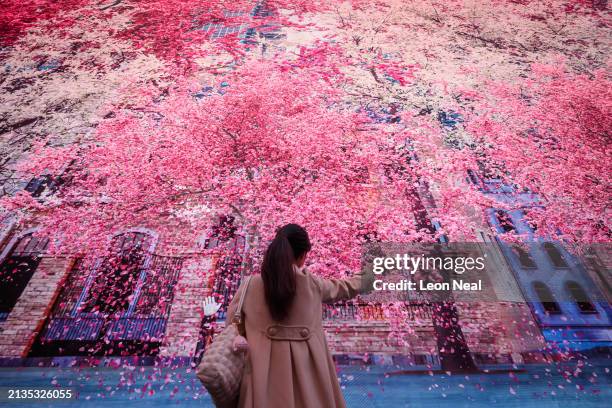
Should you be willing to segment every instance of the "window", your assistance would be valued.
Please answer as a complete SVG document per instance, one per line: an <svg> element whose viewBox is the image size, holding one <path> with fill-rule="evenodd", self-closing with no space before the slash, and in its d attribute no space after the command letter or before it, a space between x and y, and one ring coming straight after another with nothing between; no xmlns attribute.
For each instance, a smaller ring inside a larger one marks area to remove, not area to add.
<svg viewBox="0 0 612 408"><path fill-rule="evenodd" d="M77 258L72 266L69 277L62 286L62 289L57 299L52 315L55 317L65 317L70 316L75 309L77 307L88 277L91 271L90 266L84 262L82 258Z"/></svg>
<svg viewBox="0 0 612 408"><path fill-rule="evenodd" d="M216 268L216 274L212 289L213 294L222 305L217 314L217 318L221 319L225 318L227 309L232 298L240 285L242 274L242 262L243 260L241 254L234 252L233 254L229 254L220 259Z"/></svg>
<svg viewBox="0 0 612 408"><path fill-rule="evenodd" d="M135 314L139 315L148 316L166 317L169 315L172 302L174 295L174 289L177 282L182 265L183 259L176 257L170 257L154 256L151 261L136 305Z"/></svg>
<svg viewBox="0 0 612 408"><path fill-rule="evenodd" d="M496 210L495 213L496 219L503 233L509 233L515 231L516 231L516 229L509 214L505 211L501 210Z"/></svg>
<svg viewBox="0 0 612 408"><path fill-rule="evenodd" d="M577 282L573 281L568 281L565 286L568 293L569 293L570 297L575 303L581 313L586 314L596 314L598 313L594 305L590 300L588 296L583 289Z"/></svg>
<svg viewBox="0 0 612 408"><path fill-rule="evenodd" d="M480 185L480 181L478 177L474 171L470 169L467 170L468 177L468 181L472 184L478 186Z"/></svg>
<svg viewBox="0 0 612 408"><path fill-rule="evenodd" d="M262 1L257 4L254 8L251 13L254 18L259 18L270 17L275 15L275 11L266 1Z"/></svg>
<svg viewBox="0 0 612 408"><path fill-rule="evenodd" d="M537 296L539 301L547 314L561 314L561 310L558 303L555 300L550 290L547 285L541 282L533 282L533 288Z"/></svg>
<svg viewBox="0 0 612 408"><path fill-rule="evenodd" d="M414 354L414 361L415 365L427 365L427 356L423 354Z"/></svg>
<svg viewBox="0 0 612 408"><path fill-rule="evenodd" d="M0 265L0 321L5 320L15 305L28 284L40 261L40 254L44 253L50 241L46 238L38 238L29 234L22 237L13 247L8 255Z"/></svg>
<svg viewBox="0 0 612 408"><path fill-rule="evenodd" d="M125 356L129 355L152 356L157 354L165 333L174 293L182 265L182 258L157 255L153 253L155 246L155 234L151 233L130 231L113 237L110 253L103 256L76 260L44 325L30 351L30 356L82 355L93 356Z"/></svg>
<svg viewBox="0 0 612 408"><path fill-rule="evenodd" d="M519 245L516 245L511 248L518 259L520 263L522 268L529 269L534 269L538 267L535 262L531 256L529 252Z"/></svg>
<svg viewBox="0 0 612 408"><path fill-rule="evenodd" d="M538 228L538 226L536 222L530 220L526 222L527 226L530 228L533 233L537 232Z"/></svg>
<svg viewBox="0 0 612 408"><path fill-rule="evenodd" d="M44 175L32 178L25 187L25 191L29 192L32 196L37 198L41 197L44 193L48 194L52 194L56 192L62 182L61 178L55 178L50 175Z"/></svg>
<svg viewBox="0 0 612 408"><path fill-rule="evenodd" d="M548 242L543 245L546 252L550 260L554 267L559 268L566 268L569 266L565 260L556 245L550 242Z"/></svg>
<svg viewBox="0 0 612 408"><path fill-rule="evenodd" d="M227 242L237 237L238 228L235 224L235 218L231 215L224 215L219 217L218 223L212 226L208 235L204 242L203 249L212 249L218 247L222 243Z"/></svg>
<svg viewBox="0 0 612 408"><path fill-rule="evenodd" d="M104 259L99 267L95 280L89 290L88 297L83 308L83 312L99 312L105 314L111 314L122 311L127 311L128 307L133 299L134 291L144 265L146 254L152 238L147 234L135 232L130 232L114 237L112 244L112 255Z"/></svg>

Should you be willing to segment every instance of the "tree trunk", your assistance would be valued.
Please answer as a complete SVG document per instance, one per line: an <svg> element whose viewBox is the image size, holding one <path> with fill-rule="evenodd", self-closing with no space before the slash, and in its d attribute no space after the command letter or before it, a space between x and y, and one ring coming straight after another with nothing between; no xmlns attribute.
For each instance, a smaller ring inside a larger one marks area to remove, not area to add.
<svg viewBox="0 0 612 408"><path fill-rule="evenodd" d="M448 299L444 299L433 303L432 318L439 356L442 370L454 372L474 372L478 371L461 328L458 313L453 301ZM427 213L427 209L423 203L421 195L428 195L427 185L422 187L420 193L416 188L412 188L410 193L413 198L412 211L416 219L416 224L418 229L425 229L433 235L436 231L429 218ZM443 273L444 281L449 280L448 274ZM433 202L432 198L429 196L424 198L429 202Z"/></svg>

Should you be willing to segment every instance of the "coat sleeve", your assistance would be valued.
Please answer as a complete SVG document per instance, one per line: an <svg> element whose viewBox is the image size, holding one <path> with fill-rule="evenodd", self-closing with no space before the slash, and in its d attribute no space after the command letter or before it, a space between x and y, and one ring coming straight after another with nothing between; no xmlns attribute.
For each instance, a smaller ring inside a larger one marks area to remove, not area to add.
<svg viewBox="0 0 612 408"><path fill-rule="evenodd" d="M350 278L338 279L326 279L313 276L313 277L321 292L322 302L327 303L332 303L353 298L359 294L364 294L370 292L372 289L372 284L374 275L371 271L365 270L367 271L360 271Z"/></svg>

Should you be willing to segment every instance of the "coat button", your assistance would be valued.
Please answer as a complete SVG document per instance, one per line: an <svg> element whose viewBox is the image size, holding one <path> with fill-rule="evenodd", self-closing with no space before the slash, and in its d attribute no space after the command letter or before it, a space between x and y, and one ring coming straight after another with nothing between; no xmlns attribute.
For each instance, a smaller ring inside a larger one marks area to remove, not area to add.
<svg viewBox="0 0 612 408"><path fill-rule="evenodd" d="M301 338L302 337L304 338L308 337L309 333L309 330L305 328L300 331Z"/></svg>
<svg viewBox="0 0 612 408"><path fill-rule="evenodd" d="M271 336L275 336L277 334L278 330L276 328L272 327L271 326L268 330L268 334Z"/></svg>

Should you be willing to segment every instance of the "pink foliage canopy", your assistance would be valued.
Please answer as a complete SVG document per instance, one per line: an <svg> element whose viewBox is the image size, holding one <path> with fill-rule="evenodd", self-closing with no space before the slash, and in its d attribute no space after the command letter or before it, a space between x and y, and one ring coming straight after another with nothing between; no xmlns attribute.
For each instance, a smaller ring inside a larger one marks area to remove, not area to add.
<svg viewBox="0 0 612 408"><path fill-rule="evenodd" d="M164 101L149 104L146 114L122 112L100 124L91 145L65 148L40 147L24 169L31 172L56 171L72 160L71 180L54 199L39 203L23 193L12 202L15 209L33 208L48 232L62 233L65 248L84 248L104 244L109 233L131 225L142 225L167 217L187 220L191 228L204 230L211 221L196 208L201 205L239 214L246 229L268 238L278 226L288 222L300 222L312 231L324 272L333 274L358 268L360 245L365 234L375 233L382 239L406 241L417 237L410 211L410 180L385 175L384 169L403 160L397 147L403 143L404 131L385 131L369 126L362 115L341 106L338 92L305 69L280 71L271 63L259 63L245 66L238 74L226 78L229 85L223 94L214 91L200 100L188 86L178 86ZM167 232L173 227L161 225L157 228Z"/></svg>
<svg viewBox="0 0 612 408"><path fill-rule="evenodd" d="M62 233L63 243L82 250L88 246L100 246L104 236L117 228L150 222L163 216L183 217L195 230L206 226L207 217L178 215L197 205L240 214L246 228L265 238L280 224L291 221L304 223L322 243L320 257L335 270L354 270L362 237L374 234L380 239L405 241L423 238L422 231L416 231L412 214L415 187L424 185L443 185L429 214L442 222L443 231L453 239L470 239L476 226L465 217L465 207L481 209L494 204L479 192L448 181L451 176L463 181L467 170L483 165L502 169L504 180L537 193L545 206L528 214L543 235L559 234L578 243L610 240L606 216L611 187L609 175L610 81L602 70L591 78L536 64L531 77L513 84L491 83L486 90L461 90L472 101L455 107L466 116L465 127L475 141L470 149L452 150L439 141L444 137L437 123L406 110L403 124L374 128L335 83L351 82L342 71L345 66L357 66L372 74L380 84L384 76L407 88L415 78L416 66L380 57L370 60L344 51L341 45L316 41L313 47L301 47L296 59L238 65L233 73L217 78L230 84L225 93L216 91L199 101L189 78L178 78L168 97L159 96L159 90L144 87L139 93L146 102L132 111L121 111L98 126L90 145L37 149L23 169L36 174L57 171L71 162L72 178L57 197L41 204L23 194L3 201L7 207L20 210L27 216L32 209L49 232ZM133 25L117 34L169 61L181 61L190 67L204 32L193 30L206 20L237 25L248 2L216 3L195 7L189 2L179 0L166 2L132 2L117 6L135 8ZM269 9L288 8L297 13L326 9L324 5L272 3ZM216 42L217 47L239 50L236 35ZM399 147L407 147L406 138L420 160L409 163Z"/></svg>
<svg viewBox="0 0 612 408"><path fill-rule="evenodd" d="M516 85L492 84L490 102L477 105L467 128L475 136L478 145L477 152L487 166L502 165L504 171L500 175L510 184L516 184L519 191L525 188L539 195L545 207L532 210L527 215L544 235L549 234L575 242L608 242L612 236L609 224L612 191L611 139L612 119L612 83L604 70L596 71L592 77L570 73L562 63L556 66L534 65L530 77Z"/></svg>

